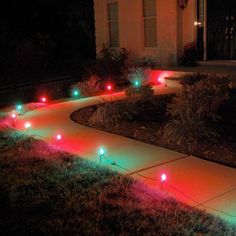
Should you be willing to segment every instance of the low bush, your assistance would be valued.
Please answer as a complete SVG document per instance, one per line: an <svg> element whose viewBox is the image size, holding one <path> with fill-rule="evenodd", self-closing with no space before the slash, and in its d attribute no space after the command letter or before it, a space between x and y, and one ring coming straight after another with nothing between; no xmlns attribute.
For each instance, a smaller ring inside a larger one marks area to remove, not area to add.
<svg viewBox="0 0 236 236"><path fill-rule="evenodd" d="M95 62L86 69L88 71L85 73L89 76L92 74L96 75L101 78L102 78L103 81L109 81L114 82L117 84L121 84L128 81L127 80L128 66L129 64L128 59L129 61L129 56L130 52L124 48L115 48L105 47L104 45L104 47L100 52Z"/></svg>
<svg viewBox="0 0 236 236"><path fill-rule="evenodd" d="M197 55L197 50L196 43L194 42L189 42L191 43L187 43L184 47L183 55L181 59L181 61L183 66L195 66L196 64L198 53Z"/></svg>
<svg viewBox="0 0 236 236"><path fill-rule="evenodd" d="M94 95L101 90L101 78L95 75L92 75L83 81L78 83L78 84L72 87L72 89L76 89L75 88L79 90L81 96L86 97Z"/></svg>
<svg viewBox="0 0 236 236"><path fill-rule="evenodd" d="M125 93L129 100L135 98L141 100L149 100L153 99L154 95L154 91L151 85L142 85L144 86L137 87L133 86L129 86L125 91Z"/></svg>
<svg viewBox="0 0 236 236"><path fill-rule="evenodd" d="M112 126L116 126L118 125L118 121L120 118L120 108L119 104L121 103L117 103L115 106L113 103L107 103L99 105L98 104L97 109L96 109L88 120L88 124L93 126L94 125L101 125L107 127Z"/></svg>
<svg viewBox="0 0 236 236"><path fill-rule="evenodd" d="M168 107L168 112L172 118L164 126L161 131L163 134L163 139L164 143L176 143L177 146L184 146L189 147L189 151L193 147L198 143L204 140L205 141L213 142L218 136L215 130L208 126L208 121L218 119L217 111L221 104L228 98L228 94L229 82L227 79L212 75L208 75L205 79L197 82L192 85L188 85L184 87L182 91L174 98L172 102Z"/></svg>
<svg viewBox="0 0 236 236"><path fill-rule="evenodd" d="M206 73L195 73L191 74L187 74L182 77L180 83L181 84L184 86L190 85L194 85L195 83L199 81L204 80L208 77L208 74Z"/></svg>

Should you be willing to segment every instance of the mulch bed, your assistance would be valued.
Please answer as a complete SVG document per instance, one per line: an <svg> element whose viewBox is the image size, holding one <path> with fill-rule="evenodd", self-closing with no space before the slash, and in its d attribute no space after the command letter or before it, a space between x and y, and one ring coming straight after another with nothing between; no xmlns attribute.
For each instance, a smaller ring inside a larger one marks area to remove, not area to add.
<svg viewBox="0 0 236 236"><path fill-rule="evenodd" d="M164 143L162 141L161 133L158 132L162 126L168 118L161 117L157 122L142 120L134 121L120 120L118 126L111 126L107 127L102 125L92 125L88 124L88 120L93 113L97 108L97 106L91 106L93 107L84 108L80 110L76 111L71 115L71 119L80 124L123 136L131 138L147 143L159 146L202 158L208 160L212 161L232 167L236 168L236 138L225 134L223 134L220 141L216 143L209 143L207 142L199 144L195 149L189 152L186 147L178 147L173 143L172 145ZM225 123L222 129L225 130ZM145 114L146 116L151 114Z"/></svg>

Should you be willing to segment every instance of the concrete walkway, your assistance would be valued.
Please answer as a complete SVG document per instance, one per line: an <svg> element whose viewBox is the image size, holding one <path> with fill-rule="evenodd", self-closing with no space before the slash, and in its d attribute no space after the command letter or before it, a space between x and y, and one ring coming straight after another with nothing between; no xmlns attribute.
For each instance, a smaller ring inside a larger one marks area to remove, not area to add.
<svg viewBox="0 0 236 236"><path fill-rule="evenodd" d="M137 178L155 187L162 188L174 196L181 201L220 216L230 222L236 223L236 169L234 169L169 150L156 146L147 144L131 139L83 126L73 122L70 118L70 114L77 109L89 106L98 103L111 100L116 100L124 98L124 92L108 95L88 98L79 100L72 100L54 104L49 104L42 108L30 111L19 117L15 124L18 129L25 131L24 125L27 121L31 122L32 126L29 131L29 135L35 135L68 151L87 159L99 162L99 158L97 152L98 148L102 146L106 148L106 158L112 161L115 161L117 165L111 165L105 160L101 161L103 165L108 165L112 168L120 172ZM155 90L157 94L171 93L176 91L164 87L160 87ZM166 173L167 177L167 181L163 184L160 183L160 177L162 173ZM57 144L55 137L57 133L62 134L62 140Z"/></svg>

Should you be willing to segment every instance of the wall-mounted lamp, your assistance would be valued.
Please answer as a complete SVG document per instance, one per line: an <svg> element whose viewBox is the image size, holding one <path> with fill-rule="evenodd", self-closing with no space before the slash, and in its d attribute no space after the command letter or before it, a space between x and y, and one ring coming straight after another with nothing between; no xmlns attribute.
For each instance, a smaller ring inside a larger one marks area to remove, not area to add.
<svg viewBox="0 0 236 236"><path fill-rule="evenodd" d="M182 10L187 7L188 1L189 0L178 0L179 6Z"/></svg>

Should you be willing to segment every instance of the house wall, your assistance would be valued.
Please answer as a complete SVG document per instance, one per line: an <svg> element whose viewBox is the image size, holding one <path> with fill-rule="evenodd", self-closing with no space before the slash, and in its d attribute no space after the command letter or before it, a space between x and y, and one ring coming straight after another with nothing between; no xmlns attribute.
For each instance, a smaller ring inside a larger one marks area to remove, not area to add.
<svg viewBox="0 0 236 236"><path fill-rule="evenodd" d="M182 11L178 6L178 0L157 0L157 42L158 46L155 48L144 48L143 37L142 5L142 0L94 0L95 21L96 35L96 45L97 53L100 51L103 45L108 45L107 9L107 3L112 2L118 2L119 6L119 24L120 46L130 50L139 56L151 56L155 57L158 63L162 65L176 65L179 57L182 53L183 46L188 42L195 40L195 33L194 22L196 19L196 0L189 0L188 7Z"/></svg>

